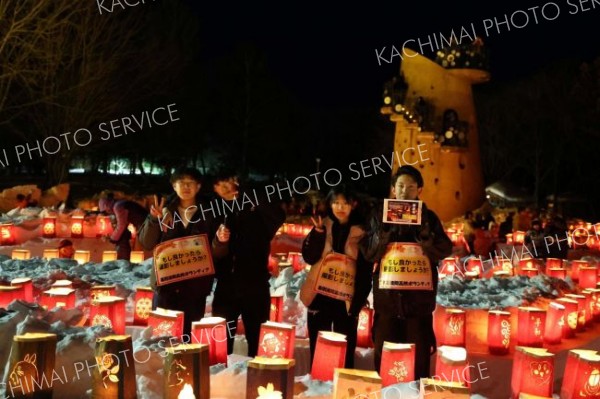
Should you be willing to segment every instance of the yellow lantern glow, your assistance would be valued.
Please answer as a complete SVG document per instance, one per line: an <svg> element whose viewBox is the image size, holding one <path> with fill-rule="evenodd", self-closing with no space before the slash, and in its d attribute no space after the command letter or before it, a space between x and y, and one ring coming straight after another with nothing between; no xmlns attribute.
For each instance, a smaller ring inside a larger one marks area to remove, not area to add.
<svg viewBox="0 0 600 399"><path fill-rule="evenodd" d="M48 260L53 259L55 259L59 257L59 250L57 249L44 249L42 257Z"/></svg>
<svg viewBox="0 0 600 399"><path fill-rule="evenodd" d="M76 250L74 256L74 260L75 260L80 264L84 264L90 261L90 251L84 250Z"/></svg>
<svg viewBox="0 0 600 399"><path fill-rule="evenodd" d="M132 251L130 257L130 263L142 263L144 260L144 251Z"/></svg>
<svg viewBox="0 0 600 399"><path fill-rule="evenodd" d="M11 255L12 259L25 260L30 259L31 255L30 251L25 249L14 249Z"/></svg>
<svg viewBox="0 0 600 399"><path fill-rule="evenodd" d="M117 260L117 252L115 251L103 251L102 259L102 263L113 261Z"/></svg>

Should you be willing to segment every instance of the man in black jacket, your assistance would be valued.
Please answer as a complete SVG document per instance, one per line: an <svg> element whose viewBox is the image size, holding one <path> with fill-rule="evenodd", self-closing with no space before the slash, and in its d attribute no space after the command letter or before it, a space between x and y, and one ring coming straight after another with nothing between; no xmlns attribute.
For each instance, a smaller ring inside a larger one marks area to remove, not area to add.
<svg viewBox="0 0 600 399"><path fill-rule="evenodd" d="M447 236L437 215L423 204L421 225L403 225L382 223L382 212L377 212L371 219L369 230L361 243L361 250L368 261L377 262L373 281L374 307L375 312L373 330L373 336L375 351L375 368L380 371L382 349L384 341L399 343L414 343L416 347L415 366L415 379L430 376L430 355L435 352L436 341L433 329L433 318L432 313L435 309L438 278L437 271L438 262L452 253L452 242ZM390 243L418 243L429 260L433 290L421 290L381 289L379 281L381 261ZM392 198L404 200L417 200L423 189L423 179L419 171L411 166L402 166L391 179Z"/></svg>
<svg viewBox="0 0 600 399"><path fill-rule="evenodd" d="M270 292L268 264L271 240L285 220L285 212L279 203L266 201L249 192L240 192L237 178L232 174L225 173L214 180L213 189L217 195L215 201L210 201L223 210L222 222L230 229L229 253L225 258L215 262L217 284L215 290L211 315L226 318L228 327L228 353L232 353L237 320L241 314L248 346L248 356L253 357L257 355L260 326L269 319L270 305Z"/></svg>

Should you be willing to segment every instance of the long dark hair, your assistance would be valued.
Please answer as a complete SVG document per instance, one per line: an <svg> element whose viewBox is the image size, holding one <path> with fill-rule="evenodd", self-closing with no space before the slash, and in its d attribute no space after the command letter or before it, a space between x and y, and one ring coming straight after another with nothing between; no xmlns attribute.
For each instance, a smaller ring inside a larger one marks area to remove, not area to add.
<svg viewBox="0 0 600 399"><path fill-rule="evenodd" d="M356 202L356 206L351 211L349 216L348 225L354 225L363 224L364 218L362 214L359 210L360 200L359 196L354 189L344 184L340 184L332 188L326 197L327 210L327 214L333 221L337 221L339 222L333 213L331 205L338 195L343 195L346 201L351 204Z"/></svg>

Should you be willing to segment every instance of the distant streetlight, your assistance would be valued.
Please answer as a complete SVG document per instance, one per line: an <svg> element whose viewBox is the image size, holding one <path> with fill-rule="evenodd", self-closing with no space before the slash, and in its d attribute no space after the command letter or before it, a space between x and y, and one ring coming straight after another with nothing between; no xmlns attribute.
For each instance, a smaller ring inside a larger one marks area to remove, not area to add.
<svg viewBox="0 0 600 399"><path fill-rule="evenodd" d="M316 172L318 173L320 169L320 163L321 159L320 158L316 158Z"/></svg>

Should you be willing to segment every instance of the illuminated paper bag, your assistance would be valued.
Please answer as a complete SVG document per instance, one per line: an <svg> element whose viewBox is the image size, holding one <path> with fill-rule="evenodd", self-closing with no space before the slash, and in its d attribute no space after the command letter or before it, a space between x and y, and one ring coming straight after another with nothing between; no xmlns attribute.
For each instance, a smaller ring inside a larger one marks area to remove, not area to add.
<svg viewBox="0 0 600 399"><path fill-rule="evenodd" d="M177 399L186 384L191 386L194 394L197 399L209 399L210 395L209 351L208 345L196 344L185 344L167 348L165 349L166 355L164 363L164 399Z"/></svg>
<svg viewBox="0 0 600 399"><path fill-rule="evenodd" d="M148 324L148 320L150 313L152 309L152 304L154 292L151 287L137 287L136 290L134 304L134 325L146 326Z"/></svg>
<svg viewBox="0 0 600 399"><path fill-rule="evenodd" d="M259 398L272 399L276 398L283 399L293 399L294 395L294 376L295 360L291 359L280 359L260 357L256 357L248 362L246 389L246 399L252 399Z"/></svg>
<svg viewBox="0 0 600 399"><path fill-rule="evenodd" d="M377 372L372 371L338 368L334 370L333 385L333 399L366 398L381 392L382 386L382 381Z"/></svg>
<svg viewBox="0 0 600 399"><path fill-rule="evenodd" d="M268 321L261 325L259 340L258 356L277 358L294 358L295 329L295 325L284 323L279 323Z"/></svg>
<svg viewBox="0 0 600 399"><path fill-rule="evenodd" d="M127 335L112 335L97 339L95 349L95 358L98 366L93 368L92 383L92 399L136 399L136 379L131 336Z"/></svg>
<svg viewBox="0 0 600 399"><path fill-rule="evenodd" d="M351 301L354 294L354 285L356 270L356 261L343 254L333 252L326 255L320 263L314 289L318 293L338 300Z"/></svg>
<svg viewBox="0 0 600 399"><path fill-rule="evenodd" d="M379 285L379 289L410 290L433 290L432 269L428 258L424 254L421 245L414 243L404 243L395 242L389 243L385 254L382 259L380 266Z"/></svg>
<svg viewBox="0 0 600 399"><path fill-rule="evenodd" d="M212 275L214 274L214 267L212 259L210 243L206 234L180 238L163 242L157 245L154 250L154 268L157 286L161 286L180 281Z"/></svg>
<svg viewBox="0 0 600 399"><path fill-rule="evenodd" d="M54 369L57 338L55 334L39 333L25 333L27 334L14 336L11 349L7 377L5 383L7 397L20 398L51 399L53 394L52 387L52 382L63 377Z"/></svg>
<svg viewBox="0 0 600 399"><path fill-rule="evenodd" d="M152 337L170 336L177 337L181 336L183 332L184 312L181 311L158 308L156 310L150 311L147 324L148 326L152 327Z"/></svg>
<svg viewBox="0 0 600 399"><path fill-rule="evenodd" d="M419 399L466 399L470 398L469 389L460 383L459 382L443 381L425 378L421 378L420 381L420 390Z"/></svg>

